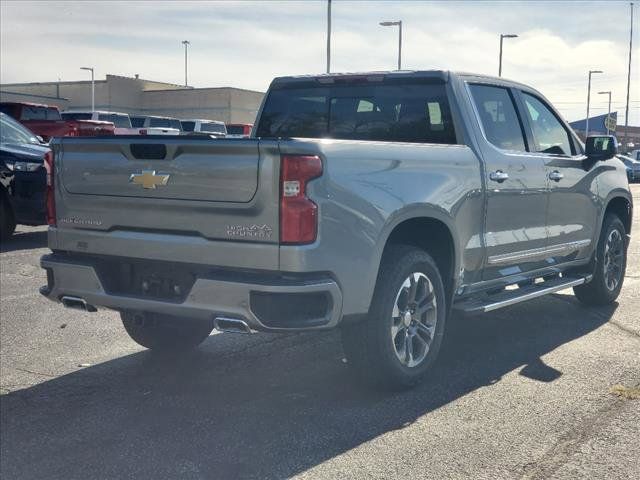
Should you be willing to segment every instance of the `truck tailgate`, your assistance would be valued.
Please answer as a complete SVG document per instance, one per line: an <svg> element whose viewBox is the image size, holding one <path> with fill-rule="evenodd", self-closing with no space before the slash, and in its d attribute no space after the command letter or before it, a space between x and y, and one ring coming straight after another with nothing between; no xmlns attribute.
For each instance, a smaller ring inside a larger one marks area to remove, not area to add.
<svg viewBox="0 0 640 480"><path fill-rule="evenodd" d="M217 251L213 241L219 244L218 253L225 252L229 262L243 263L234 257L234 244L252 249L266 243L274 248L264 248L263 265L277 265L279 173L279 153L277 141L263 142L256 139L238 140L211 139L204 137L166 137L115 136L108 138L66 138L53 141L57 173L56 194L57 227L51 236L55 241L51 248L83 251L87 253L114 254L166 259L167 252L176 252L171 261L192 261L197 251Z"/></svg>
<svg viewBox="0 0 640 480"><path fill-rule="evenodd" d="M139 139L126 142L119 139L115 141L101 139L88 142L64 142L62 181L66 192L73 194L99 195L222 202L250 202L257 189L259 154L257 141L231 142L185 140L172 142L165 138L161 140ZM157 175L168 175L159 179L142 177L142 171L155 171ZM164 178L168 179L165 184L157 183ZM136 175L141 176L138 182Z"/></svg>

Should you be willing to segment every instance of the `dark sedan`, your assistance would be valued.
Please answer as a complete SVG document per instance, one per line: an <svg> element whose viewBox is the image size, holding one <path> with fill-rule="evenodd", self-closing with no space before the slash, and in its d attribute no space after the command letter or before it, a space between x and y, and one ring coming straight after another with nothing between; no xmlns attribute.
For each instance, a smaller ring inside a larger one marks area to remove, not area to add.
<svg viewBox="0 0 640 480"><path fill-rule="evenodd" d="M39 225L46 223L45 201L46 179L46 171L44 167L44 155L51 150L47 146L42 144L33 133L7 115L0 113L0 239L5 240L13 234L16 224Z"/></svg>

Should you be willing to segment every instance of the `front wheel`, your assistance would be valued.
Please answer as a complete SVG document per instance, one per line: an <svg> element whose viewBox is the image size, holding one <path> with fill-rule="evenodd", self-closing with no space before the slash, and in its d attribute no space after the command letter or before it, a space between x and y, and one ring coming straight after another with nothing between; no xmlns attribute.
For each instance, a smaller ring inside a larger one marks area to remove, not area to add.
<svg viewBox="0 0 640 480"><path fill-rule="evenodd" d="M574 294L583 304L594 306L609 304L616 300L622 288L626 267L626 230L622 222L617 215L608 213L605 217L596 250L596 257L595 268L592 281L586 284L574 287Z"/></svg>
<svg viewBox="0 0 640 480"><path fill-rule="evenodd" d="M424 251L418 248L402 245L392 245L385 253L381 266L368 319L357 323L344 325L341 330L343 346L349 364L359 378L371 384L385 388L400 389L411 387L423 380L435 362L443 337L447 309L445 293L441 277L434 260Z"/></svg>
<svg viewBox="0 0 640 480"><path fill-rule="evenodd" d="M120 313L125 330L134 341L142 346L155 351L176 351L194 348L205 340L214 328L213 321L205 320L181 319L166 315L148 312L127 312Z"/></svg>

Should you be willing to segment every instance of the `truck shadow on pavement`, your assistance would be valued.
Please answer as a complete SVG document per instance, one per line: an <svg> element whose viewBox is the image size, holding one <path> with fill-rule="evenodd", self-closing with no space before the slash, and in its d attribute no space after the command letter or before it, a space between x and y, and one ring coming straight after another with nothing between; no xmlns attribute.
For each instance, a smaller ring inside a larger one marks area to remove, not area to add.
<svg viewBox="0 0 640 480"><path fill-rule="evenodd" d="M260 342L244 336L213 335L199 350L179 358L159 357L143 350L2 396L2 468L4 478L283 478L298 474L390 431L402 429L435 410L479 388L499 382L508 372L516 372L542 387L570 371L561 372L543 363L541 357L566 343L578 339L605 324L617 308L585 309L571 296L555 295L478 318L454 318L449 322L447 336L437 368L426 383L411 391L399 393L372 392L354 382L345 364L337 332L280 336L256 335Z"/></svg>
<svg viewBox="0 0 640 480"><path fill-rule="evenodd" d="M0 252L2 253L23 250L38 248L45 248L47 245L47 229L42 230L18 231L9 239L0 242Z"/></svg>

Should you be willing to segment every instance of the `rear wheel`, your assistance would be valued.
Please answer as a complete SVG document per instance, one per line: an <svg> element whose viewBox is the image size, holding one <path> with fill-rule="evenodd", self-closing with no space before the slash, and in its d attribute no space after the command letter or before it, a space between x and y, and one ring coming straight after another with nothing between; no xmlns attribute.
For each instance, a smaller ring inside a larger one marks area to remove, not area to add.
<svg viewBox="0 0 640 480"><path fill-rule="evenodd" d="M424 251L414 247L402 245L396 245L389 247L383 259L368 320L344 325L341 330L343 345L349 364L359 378L375 386L394 389L408 388L423 380L435 361L439 351L444 331L446 315L446 300L441 276L433 259Z"/></svg>
<svg viewBox="0 0 640 480"><path fill-rule="evenodd" d="M606 305L612 303L618 297L623 284L626 267L626 231L624 225L617 215L609 213L605 216L596 252L596 264L592 281L587 284L574 287L574 293L581 302L587 305Z"/></svg>
<svg viewBox="0 0 640 480"><path fill-rule="evenodd" d="M8 202L4 197L0 191L0 240L5 241L11 237L15 230L16 225L15 220L12 209Z"/></svg>
<svg viewBox="0 0 640 480"><path fill-rule="evenodd" d="M194 348L205 340L210 334L213 329L213 321L204 320L180 319L172 316L148 312L121 312L121 318L125 329L131 338L137 343L142 346L155 351L176 351Z"/></svg>

